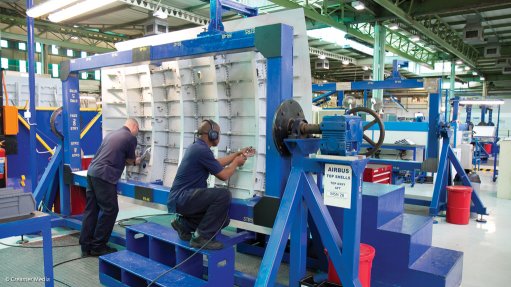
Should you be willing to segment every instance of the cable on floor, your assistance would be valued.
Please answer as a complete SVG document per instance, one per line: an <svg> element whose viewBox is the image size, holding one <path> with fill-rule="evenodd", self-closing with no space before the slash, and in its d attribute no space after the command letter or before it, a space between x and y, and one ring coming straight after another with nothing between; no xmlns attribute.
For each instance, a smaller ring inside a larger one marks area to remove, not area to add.
<svg viewBox="0 0 511 287"><path fill-rule="evenodd" d="M170 269L160 274L146 286L150 287L154 285L157 281L159 279L163 276L178 268L189 260L200 252L206 246L220 233L223 228L224 227L220 227L216 232L208 241L193 253L188 257L184 260ZM228 216L227 214L221 226L225 226L223 225L227 222Z"/></svg>

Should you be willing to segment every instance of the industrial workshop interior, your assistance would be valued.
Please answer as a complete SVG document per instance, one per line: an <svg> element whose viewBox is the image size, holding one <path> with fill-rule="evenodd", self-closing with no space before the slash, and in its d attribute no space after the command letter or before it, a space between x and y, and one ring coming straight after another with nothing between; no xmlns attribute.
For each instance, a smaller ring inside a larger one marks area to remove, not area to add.
<svg viewBox="0 0 511 287"><path fill-rule="evenodd" d="M511 2L507 0L43 0L1 0L0 9L0 286L260 287L267 286L316 287L511 287L511 159Z"/></svg>

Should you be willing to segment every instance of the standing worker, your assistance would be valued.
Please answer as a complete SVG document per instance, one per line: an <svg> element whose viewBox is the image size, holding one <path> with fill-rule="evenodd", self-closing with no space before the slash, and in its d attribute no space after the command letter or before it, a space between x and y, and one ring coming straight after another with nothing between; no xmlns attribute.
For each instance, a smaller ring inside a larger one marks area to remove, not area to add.
<svg viewBox="0 0 511 287"><path fill-rule="evenodd" d="M137 144L137 136L139 129L138 123L134 118L127 119L123 127L110 133L104 138L89 167L87 174L88 187L86 193L86 207L83 216L81 232L79 241L81 246L82 256L98 256L117 251L116 249L107 246L110 237L119 211L116 185L121 176L126 165L140 164L140 157L135 157L135 151Z"/></svg>
<svg viewBox="0 0 511 287"><path fill-rule="evenodd" d="M168 207L169 213L178 213L179 217L170 224L177 231L181 240L190 241L190 246L195 248L212 249L223 249L223 244L213 238L220 230L229 224L228 213L231 201L231 192L226 188L207 188L207 178L211 174L223 181L229 179L235 172L237 167L242 166L248 158L254 156L255 150L250 147L245 148L240 151L222 158L215 159L210 147L218 145L220 136L220 126L212 120L204 120L198 128L197 139L193 144L188 147L180 164L168 197Z"/></svg>

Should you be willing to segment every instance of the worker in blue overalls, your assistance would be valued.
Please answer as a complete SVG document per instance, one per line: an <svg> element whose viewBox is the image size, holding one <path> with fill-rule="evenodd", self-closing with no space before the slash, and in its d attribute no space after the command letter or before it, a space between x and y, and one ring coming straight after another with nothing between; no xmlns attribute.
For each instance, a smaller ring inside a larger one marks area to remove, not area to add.
<svg viewBox="0 0 511 287"><path fill-rule="evenodd" d="M138 122L134 119L128 119L122 128L114 131L105 136L88 169L87 176L88 186L86 192L86 207L83 216L81 232L79 241L82 249L82 256L98 256L117 251L116 249L108 246L107 245L115 224L116 218L119 210L117 198L117 190L116 185L121 176L126 165L140 164L141 159L135 155L135 151L137 144L137 136L139 129Z"/></svg>
<svg viewBox="0 0 511 287"><path fill-rule="evenodd" d="M215 159L213 153L210 148L218 145L220 138L220 126L212 120L204 120L198 128L197 137L193 144L188 147L180 164L168 197L168 205L169 213L179 213L178 218L170 223L177 232L181 240L190 241L190 246L195 248L212 249L223 249L223 244L214 238L218 231L229 224L228 213L231 201L231 192L226 188L207 188L207 179L210 174L223 181L229 179L235 172L238 167L243 165L248 157L252 157L256 151L250 147L244 148L240 151L221 158Z"/></svg>

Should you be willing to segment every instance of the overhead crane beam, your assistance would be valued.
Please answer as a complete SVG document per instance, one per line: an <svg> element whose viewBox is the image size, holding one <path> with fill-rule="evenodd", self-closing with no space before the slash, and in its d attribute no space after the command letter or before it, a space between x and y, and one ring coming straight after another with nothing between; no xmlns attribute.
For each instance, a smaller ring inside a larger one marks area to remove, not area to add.
<svg viewBox="0 0 511 287"><path fill-rule="evenodd" d="M476 61L479 55L478 51L469 45L465 44L455 31L451 29L449 25L434 17L428 17L421 20L417 20L392 2L388 0L374 0L374 1L406 23L425 36L430 39L436 44L463 61L466 64L474 68L476 67Z"/></svg>
<svg viewBox="0 0 511 287"><path fill-rule="evenodd" d="M300 3L289 0L269 0L272 2L288 9L303 8L306 17L313 20L338 29L343 31L353 36L358 39L371 44L375 44L374 30L374 26L368 23L362 23L351 25L347 25L334 18L330 15L323 15L308 6L304 6ZM406 59L432 67L434 63L438 58L436 53L429 50L421 46L402 35L393 31L387 33L385 46L387 51L389 51Z"/></svg>

